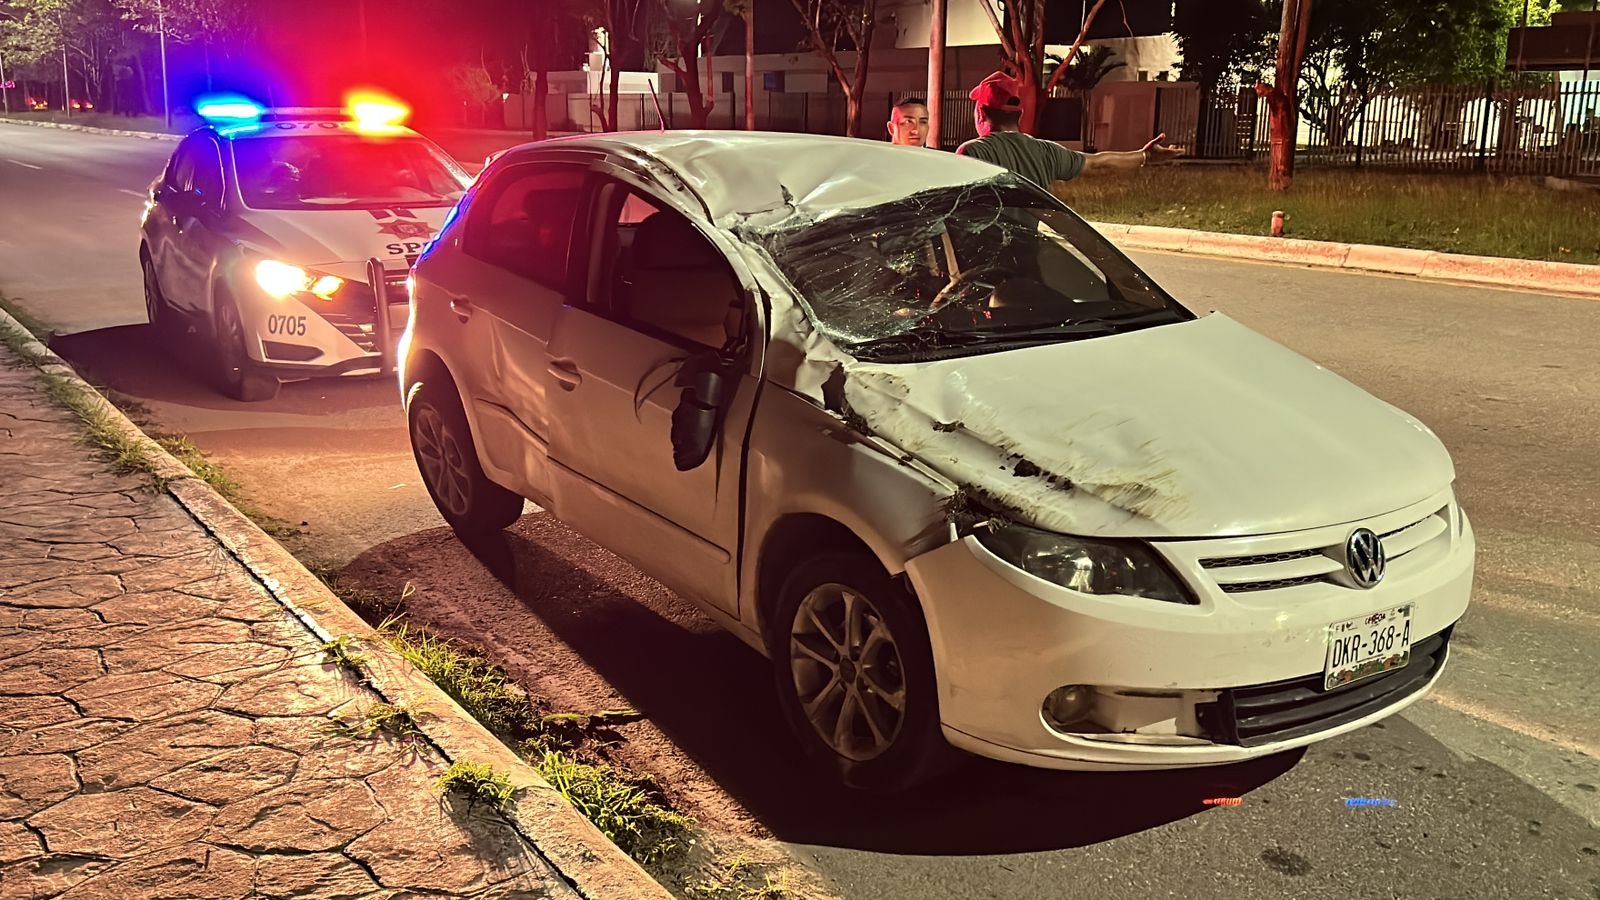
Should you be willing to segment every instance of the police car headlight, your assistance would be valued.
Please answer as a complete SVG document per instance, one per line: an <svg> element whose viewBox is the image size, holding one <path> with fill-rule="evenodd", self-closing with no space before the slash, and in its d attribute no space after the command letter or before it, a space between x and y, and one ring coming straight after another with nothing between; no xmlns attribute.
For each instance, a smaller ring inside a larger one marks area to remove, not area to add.
<svg viewBox="0 0 1600 900"><path fill-rule="evenodd" d="M255 273L256 282L264 292L278 300L301 293L310 293L326 301L345 283L335 276L311 272L302 268L266 258L257 263Z"/></svg>

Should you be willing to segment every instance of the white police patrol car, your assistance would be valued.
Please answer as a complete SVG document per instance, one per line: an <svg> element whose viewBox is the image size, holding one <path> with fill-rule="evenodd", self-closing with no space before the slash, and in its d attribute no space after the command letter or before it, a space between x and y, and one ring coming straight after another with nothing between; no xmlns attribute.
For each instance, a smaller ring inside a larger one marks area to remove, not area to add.
<svg viewBox="0 0 1600 900"><path fill-rule="evenodd" d="M438 231L452 207L471 183L471 176L437 145L402 125L407 109L394 103L355 99L344 109L265 109L239 97L201 103L197 109L208 124L186 136L151 189L142 223L140 249L147 314L152 325L169 334L192 329L211 345L218 388L237 400L272 399L283 380L384 372L392 367L394 344L406 321L404 282L409 266Z"/></svg>

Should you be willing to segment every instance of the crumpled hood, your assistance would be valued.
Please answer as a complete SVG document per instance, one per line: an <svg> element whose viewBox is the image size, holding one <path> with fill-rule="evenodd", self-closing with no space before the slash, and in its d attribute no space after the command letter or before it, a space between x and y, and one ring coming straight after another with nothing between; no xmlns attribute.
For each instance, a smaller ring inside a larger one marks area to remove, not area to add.
<svg viewBox="0 0 1600 900"><path fill-rule="evenodd" d="M844 399L870 430L912 454L980 499L987 497L1038 527L1082 535L1208 537L1275 533L1348 522L1401 508L1443 489L1455 478L1450 456L1435 435L1417 420L1312 362L1218 313L1197 320L1093 339L921 364L844 363Z"/></svg>
<svg viewBox="0 0 1600 900"><path fill-rule="evenodd" d="M351 280L365 281L365 263L370 256L385 260L387 268L405 268L405 255L418 253L437 234L449 212L449 207L401 207L386 209L334 209L307 211L250 210L241 215L235 237L250 249L291 264L311 268Z"/></svg>

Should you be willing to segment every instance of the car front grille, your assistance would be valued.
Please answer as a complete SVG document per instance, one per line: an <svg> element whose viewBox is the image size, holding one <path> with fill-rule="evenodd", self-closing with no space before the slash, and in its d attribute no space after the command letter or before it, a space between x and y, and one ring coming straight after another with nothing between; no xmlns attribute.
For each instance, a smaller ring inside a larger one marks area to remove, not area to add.
<svg viewBox="0 0 1600 900"><path fill-rule="evenodd" d="M1198 563L1224 593L1246 593L1289 588L1321 583L1336 583L1333 577L1342 571L1341 557L1342 545L1319 545L1263 554L1203 558ZM1435 541L1449 541L1450 506L1446 505L1432 514L1404 526L1379 534L1391 572L1402 573L1406 567L1405 557Z"/></svg>
<svg viewBox="0 0 1600 900"><path fill-rule="evenodd" d="M376 296L367 282L347 281L329 300L307 304L364 352L373 353L378 352L377 317ZM384 280L387 298L392 308L404 306L406 299L406 271L386 273Z"/></svg>
<svg viewBox="0 0 1600 900"><path fill-rule="evenodd" d="M1222 690L1214 702L1196 705L1196 715L1205 737L1213 742L1248 747L1288 740L1334 728L1377 712L1425 687L1446 661L1452 626L1412 645L1409 663L1404 667L1367 680L1324 691L1322 673L1272 683Z"/></svg>

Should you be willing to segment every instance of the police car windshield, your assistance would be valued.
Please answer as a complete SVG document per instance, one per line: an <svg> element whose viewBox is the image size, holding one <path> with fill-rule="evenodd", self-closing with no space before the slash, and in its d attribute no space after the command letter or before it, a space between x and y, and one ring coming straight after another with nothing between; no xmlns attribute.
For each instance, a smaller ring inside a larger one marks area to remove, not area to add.
<svg viewBox="0 0 1600 900"><path fill-rule="evenodd" d="M420 207L453 205L464 193L464 185L450 165L424 141L412 139L378 138L352 135L310 137L300 136L253 138L232 142L239 185L245 204L254 209L297 210L380 207L395 204Z"/></svg>

